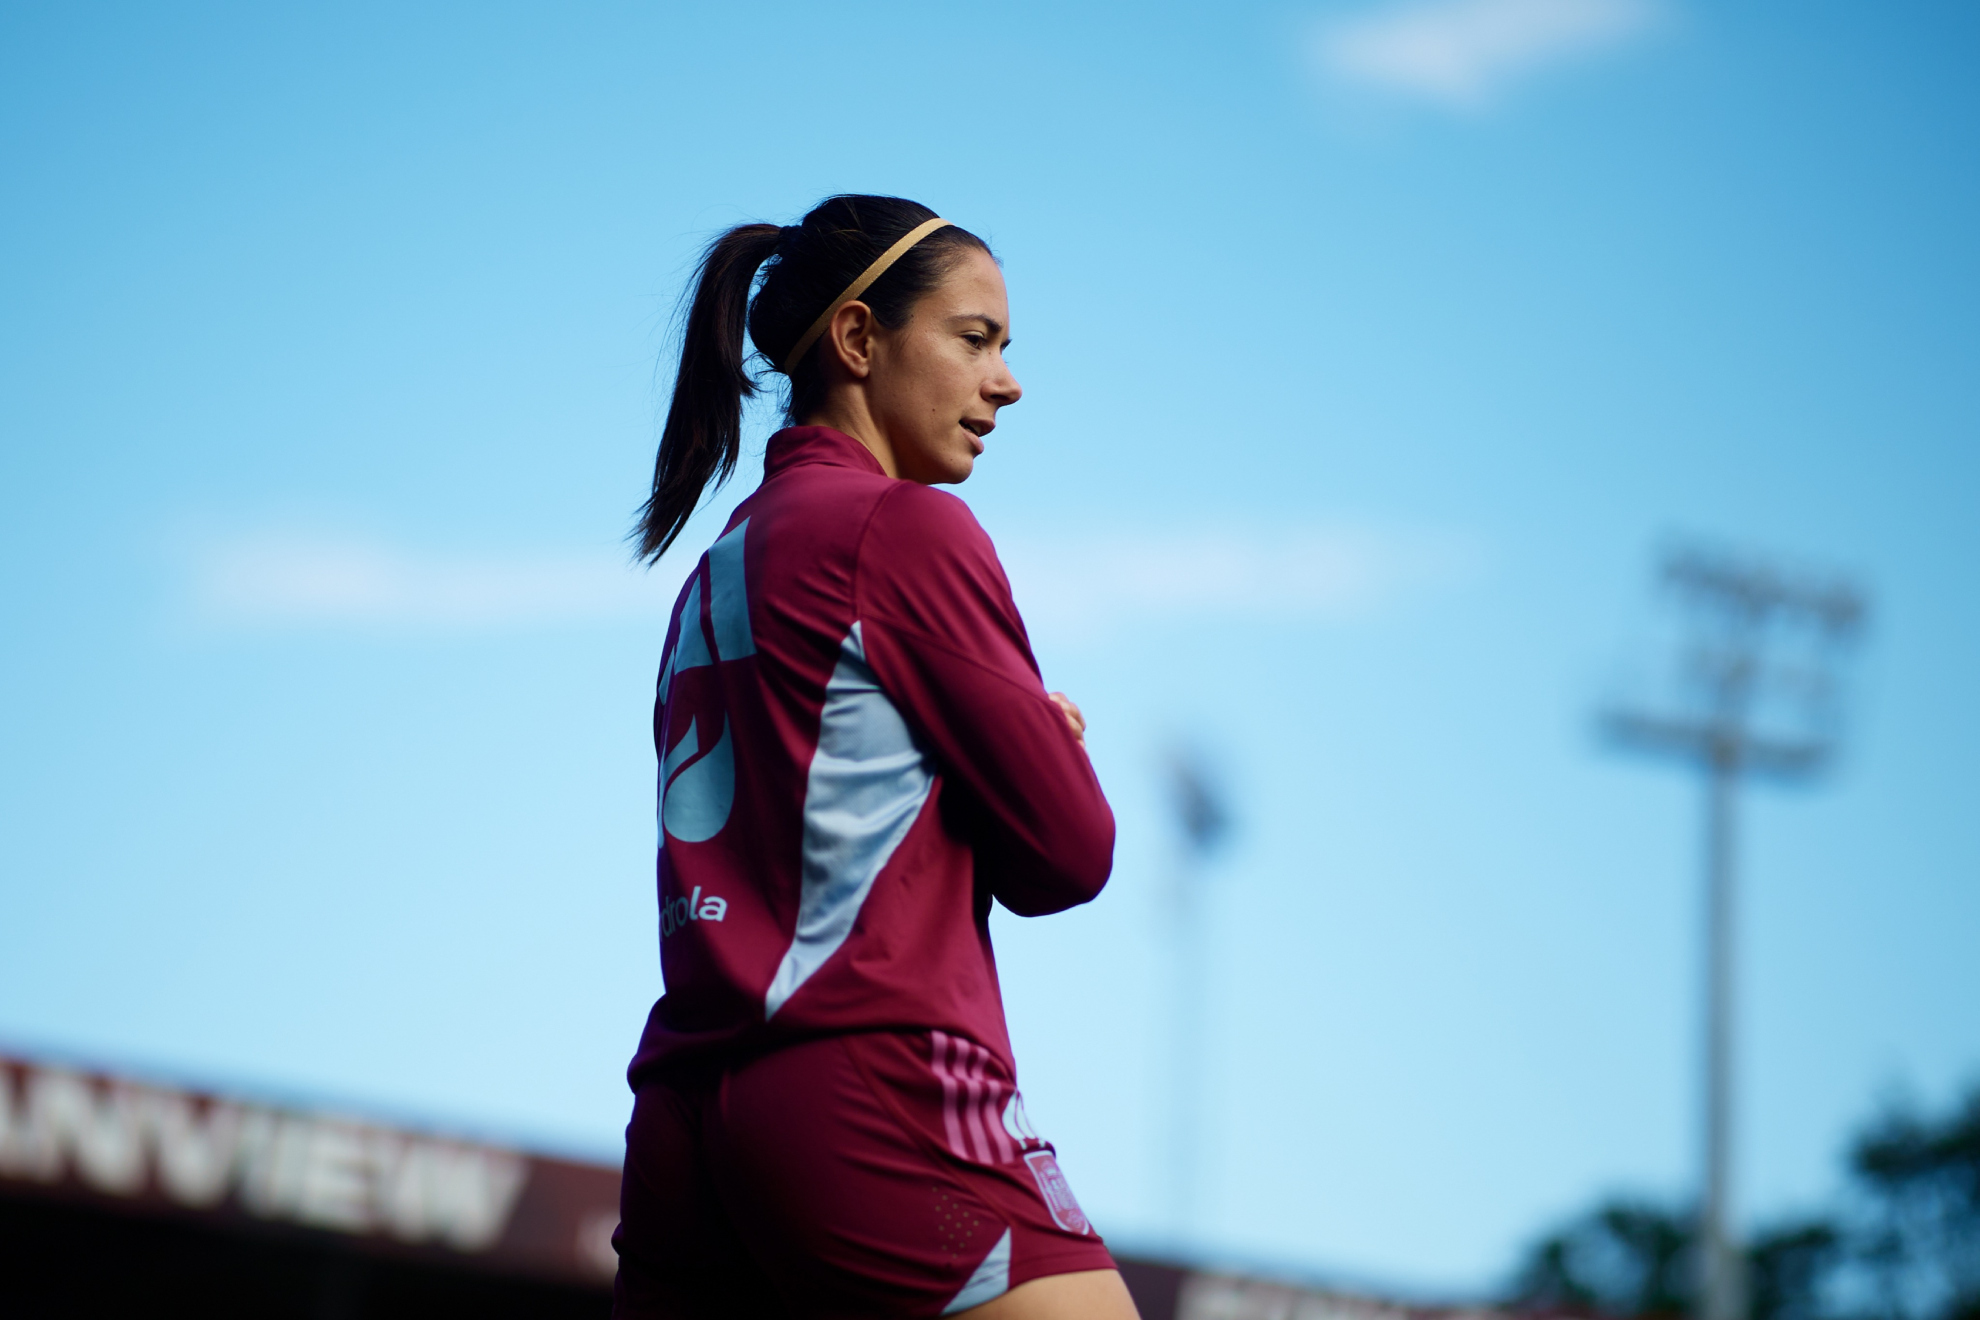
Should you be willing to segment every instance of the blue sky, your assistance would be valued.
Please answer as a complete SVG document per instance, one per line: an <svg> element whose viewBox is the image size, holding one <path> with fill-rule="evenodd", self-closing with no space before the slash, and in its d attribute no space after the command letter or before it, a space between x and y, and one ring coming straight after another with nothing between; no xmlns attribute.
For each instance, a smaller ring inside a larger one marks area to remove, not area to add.
<svg viewBox="0 0 1980 1320"><path fill-rule="evenodd" d="M1708 6L1676 0L1359 0L1206 6L24 6L0 8L0 586L7 612L0 680L0 1042L211 1083L351 1105L611 1157L629 1102L620 1073L658 983L652 885L651 685L678 563L635 575L620 541L650 468L673 300L701 244L730 222L790 219L833 190L906 193L990 237L1007 265L1024 398L962 491L1004 551L1049 681L1081 700L1122 831L1114 884L1087 910L995 927L1027 1101L1099 1225L1123 1245L1174 1243L1167 1202L1171 833L1159 766L1179 741L1218 767L1238 819L1190 945L1212 1018L1191 1251L1421 1289L1483 1289L1547 1220L1610 1188L1681 1194L1693 1171L1698 788L1678 773L1605 754L1590 719L1649 617L1656 550L1686 534L1854 572L1875 596L1848 758L1819 790L1750 794L1744 827L1741 1212L1756 1223L1830 1195L1848 1127L1894 1090L1939 1101L1980 1071L1980 589L1980 77L1980 15L1960 4ZM747 472L687 537L705 544Z"/></svg>

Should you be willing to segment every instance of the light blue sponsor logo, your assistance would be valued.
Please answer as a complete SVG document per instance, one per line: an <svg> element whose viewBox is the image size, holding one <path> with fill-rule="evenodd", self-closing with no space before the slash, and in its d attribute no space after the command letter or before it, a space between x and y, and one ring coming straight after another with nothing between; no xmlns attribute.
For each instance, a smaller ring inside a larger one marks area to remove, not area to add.
<svg viewBox="0 0 1980 1320"><path fill-rule="evenodd" d="M735 782L733 747L726 719L716 744L698 759L694 759L698 748L697 725L691 720L687 732L673 750L668 752L662 767L666 785L662 799L661 820L664 831L681 842L702 842L714 837L725 826L733 805Z"/></svg>
<svg viewBox="0 0 1980 1320"><path fill-rule="evenodd" d="M662 939L666 938L694 922L706 921L721 922L725 919L728 904L726 899L718 896L704 896L702 886L695 886L691 895L678 897L664 905L662 912Z"/></svg>
<svg viewBox="0 0 1980 1320"><path fill-rule="evenodd" d="M748 523L747 518L715 543L707 553L711 587L710 602L716 653L723 660L737 660L755 653L747 600L744 563L745 535Z"/></svg>
<svg viewBox="0 0 1980 1320"><path fill-rule="evenodd" d="M745 583L744 552L747 518L712 546L705 556L713 647L702 620L702 576L698 565L682 607L676 642L663 665L659 686L663 700L671 701L673 680L685 671L755 654ZM720 735L703 754L696 720L690 716L685 734L662 758L660 817L664 833L682 842L704 842L718 834L728 821L735 797L735 764L730 724L723 714Z"/></svg>

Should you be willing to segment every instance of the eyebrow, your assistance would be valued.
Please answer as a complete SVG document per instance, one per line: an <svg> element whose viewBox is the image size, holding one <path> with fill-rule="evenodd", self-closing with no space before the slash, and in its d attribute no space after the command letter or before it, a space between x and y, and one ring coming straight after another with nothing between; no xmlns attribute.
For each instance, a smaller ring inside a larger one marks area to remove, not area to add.
<svg viewBox="0 0 1980 1320"><path fill-rule="evenodd" d="M952 325L973 321L982 322L991 337L1002 337L1006 330L1006 326L995 318L985 313L970 312L955 315L948 319Z"/></svg>

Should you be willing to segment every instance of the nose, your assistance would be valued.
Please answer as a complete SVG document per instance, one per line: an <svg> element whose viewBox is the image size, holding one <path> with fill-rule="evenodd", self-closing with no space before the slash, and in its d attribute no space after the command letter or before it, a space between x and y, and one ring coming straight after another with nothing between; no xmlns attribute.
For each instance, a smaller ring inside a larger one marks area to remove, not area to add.
<svg viewBox="0 0 1980 1320"><path fill-rule="evenodd" d="M1002 407L1016 403L1022 396L1023 390L1007 366L1000 358L997 371L985 385L984 396L993 406Z"/></svg>

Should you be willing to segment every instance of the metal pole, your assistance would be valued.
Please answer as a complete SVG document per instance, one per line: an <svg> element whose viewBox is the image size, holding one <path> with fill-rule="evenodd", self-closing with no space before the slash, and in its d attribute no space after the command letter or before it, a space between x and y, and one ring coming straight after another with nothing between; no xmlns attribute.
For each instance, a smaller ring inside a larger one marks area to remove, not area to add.
<svg viewBox="0 0 1980 1320"><path fill-rule="evenodd" d="M1201 1070L1203 1065L1202 1000L1206 988L1200 975L1199 944L1204 934L1199 912L1200 860L1191 848L1177 869L1174 914L1174 961L1175 1018L1172 1138L1167 1156L1172 1168L1174 1201L1172 1227L1179 1248L1190 1248L1197 1225L1197 1205L1200 1194L1197 1152L1199 1145Z"/></svg>
<svg viewBox="0 0 1980 1320"><path fill-rule="evenodd" d="M1731 1203L1734 979L1735 827L1734 815L1739 770L1737 749L1722 739L1712 750L1708 788L1706 921L1707 977L1705 1048L1705 1187L1699 1227L1702 1279L1700 1314L1703 1320L1745 1320L1744 1260L1731 1221Z"/></svg>
<svg viewBox="0 0 1980 1320"><path fill-rule="evenodd" d="M1697 1320L1744 1320L1748 1306L1744 1257L1733 1219L1736 858L1735 819L1739 782L1752 774L1783 780L1810 778L1826 765L1836 748L1838 715L1833 668L1862 627L1866 606L1860 592L1842 580L1820 581L1755 562L1686 549L1667 558L1662 575L1691 617L1693 634L1678 656L1678 688L1666 709L1617 707L1606 716L1608 731L1623 747L1675 757L1705 773L1707 784L1705 847L1702 1155L1704 1168L1695 1228L1696 1295L1693 1310ZM1792 664L1770 663L1769 650L1789 646ZM1764 723L1754 718L1762 705L1772 706Z"/></svg>
<svg viewBox="0 0 1980 1320"><path fill-rule="evenodd" d="M1212 784L1192 758L1180 751L1170 757L1170 777L1183 838L1174 870L1172 971L1174 994L1171 1140L1160 1156L1171 1170L1172 1226L1178 1252L1188 1254L1203 1222L1204 1168L1201 1152L1205 1141L1204 1103L1209 1085L1207 1035L1211 981L1210 916L1204 894L1209 855L1229 829L1229 820Z"/></svg>

